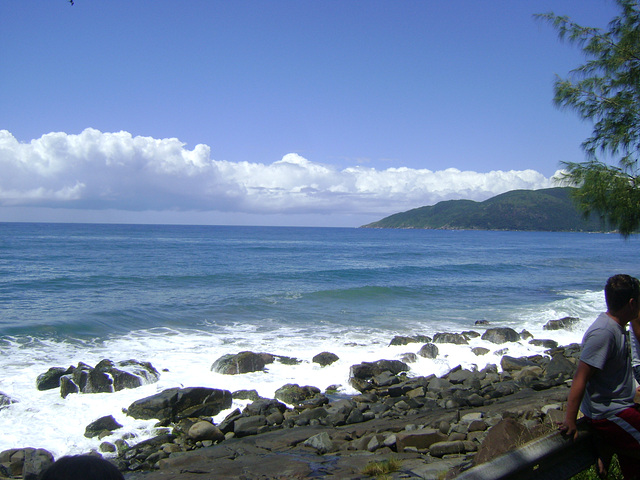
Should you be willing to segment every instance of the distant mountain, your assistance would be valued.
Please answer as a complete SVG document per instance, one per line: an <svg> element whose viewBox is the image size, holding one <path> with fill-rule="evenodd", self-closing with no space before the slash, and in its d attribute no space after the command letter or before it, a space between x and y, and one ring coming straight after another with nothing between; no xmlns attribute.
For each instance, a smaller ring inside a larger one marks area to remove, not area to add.
<svg viewBox="0 0 640 480"><path fill-rule="evenodd" d="M440 202L432 206L425 206L389 216L379 221L366 225L360 228L442 229L549 231L572 231L595 232L608 231L598 218L594 216L586 220L570 198L571 186L537 190L514 190L494 197L482 202L467 200L454 200Z"/></svg>

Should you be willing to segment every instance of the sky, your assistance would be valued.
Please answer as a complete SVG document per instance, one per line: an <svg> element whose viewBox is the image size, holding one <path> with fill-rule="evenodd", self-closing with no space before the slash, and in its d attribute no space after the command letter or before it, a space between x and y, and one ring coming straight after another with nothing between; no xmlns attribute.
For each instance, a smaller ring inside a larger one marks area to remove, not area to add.
<svg viewBox="0 0 640 480"><path fill-rule="evenodd" d="M592 125L552 104L555 75L564 76L586 60L577 46L560 41L552 27L532 17L537 13L555 12L586 26L604 27L618 12L613 0L366 0L74 0L0 1L0 221L313 226L356 227L398 212L451 199L484 200L509 190L551 188L563 161L578 162L586 160L580 145L590 134Z"/></svg>

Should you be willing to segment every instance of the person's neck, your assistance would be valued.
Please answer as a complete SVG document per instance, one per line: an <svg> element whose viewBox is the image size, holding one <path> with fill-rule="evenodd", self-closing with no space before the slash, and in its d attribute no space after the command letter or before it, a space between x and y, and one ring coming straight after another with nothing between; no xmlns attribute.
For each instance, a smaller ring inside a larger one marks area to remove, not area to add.
<svg viewBox="0 0 640 480"><path fill-rule="evenodd" d="M618 316L607 311L606 313L608 316L622 327L624 327L628 324L631 319L630 318L626 318L623 316Z"/></svg>

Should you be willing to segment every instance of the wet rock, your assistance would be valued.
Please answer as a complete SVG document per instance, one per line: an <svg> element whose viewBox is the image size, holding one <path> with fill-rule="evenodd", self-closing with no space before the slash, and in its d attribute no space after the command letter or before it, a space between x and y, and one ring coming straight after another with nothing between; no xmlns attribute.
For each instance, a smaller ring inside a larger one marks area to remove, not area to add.
<svg viewBox="0 0 640 480"><path fill-rule="evenodd" d="M529 344L536 346L539 346L550 349L551 348L555 348L559 345L556 341L549 339L533 339L529 341Z"/></svg>
<svg viewBox="0 0 640 480"><path fill-rule="evenodd" d="M424 345L423 345L418 352L418 355L424 358L427 358L434 359L438 356L439 352L439 350L437 346L433 343L428 343Z"/></svg>
<svg viewBox="0 0 640 480"><path fill-rule="evenodd" d="M391 372L394 376L404 371L410 370L407 364L398 360L380 360L375 362L364 362L350 367L350 376L349 381L352 386L362 392L372 387L372 379L376 376L386 371Z"/></svg>
<svg viewBox="0 0 640 480"><path fill-rule="evenodd" d="M105 431L109 433L122 427L122 425L117 422L113 416L109 415L110 416L104 416L98 419L86 426L84 436L87 438L92 438L97 436L101 434Z"/></svg>
<svg viewBox="0 0 640 480"><path fill-rule="evenodd" d="M17 401L13 399L9 396L2 392L0 392L0 409L4 408L16 402Z"/></svg>
<svg viewBox="0 0 640 480"><path fill-rule="evenodd" d="M490 352L490 350L484 347L474 347L473 349L472 347L472 352L477 356L481 356L485 355Z"/></svg>
<svg viewBox="0 0 640 480"><path fill-rule="evenodd" d="M514 342L520 340L520 336L516 331L511 328L507 327L498 327L496 328L491 328L486 330L482 336L482 340L488 341L495 344L502 344L508 342Z"/></svg>
<svg viewBox="0 0 640 480"><path fill-rule="evenodd" d="M183 389L177 388L168 389L155 395L138 400L132 403L126 411L129 416L139 419L150 419L154 418L162 420L174 421L184 418L199 416L215 416L221 411L231 407L232 401L231 391L201 387L192 387Z"/></svg>
<svg viewBox="0 0 640 480"><path fill-rule="evenodd" d="M247 400L256 401L261 398L256 389L251 390L240 390L232 392L232 399Z"/></svg>
<svg viewBox="0 0 640 480"><path fill-rule="evenodd" d="M436 333L433 339L433 343L449 343L461 345L465 345L468 344L468 340L464 335L457 333Z"/></svg>
<svg viewBox="0 0 640 480"><path fill-rule="evenodd" d="M312 360L313 363L317 363L324 367L325 366L330 365L334 363L340 359L337 355L330 352L321 352L313 357Z"/></svg>
<svg viewBox="0 0 640 480"><path fill-rule="evenodd" d="M543 327L543 329L548 330L558 330L562 329L571 330L574 326L580 322L580 319L576 317L566 317L556 320L551 320L546 323Z"/></svg>
<svg viewBox="0 0 640 480"><path fill-rule="evenodd" d="M297 384L286 384L275 391L274 395L276 399L291 405L295 405L320 394L321 393L319 388L311 386L304 386L302 387Z"/></svg>
<svg viewBox="0 0 640 480"><path fill-rule="evenodd" d="M231 375L240 374L258 371L263 371L267 363L263 355L248 351L244 351L237 354L230 354L224 355L216 360L212 365L211 370L222 374Z"/></svg>
<svg viewBox="0 0 640 480"><path fill-rule="evenodd" d="M63 375L72 373L71 366L70 368L56 367L51 367L48 371L39 375L36 380L36 386L38 390L42 391L61 387L60 386L60 379Z"/></svg>

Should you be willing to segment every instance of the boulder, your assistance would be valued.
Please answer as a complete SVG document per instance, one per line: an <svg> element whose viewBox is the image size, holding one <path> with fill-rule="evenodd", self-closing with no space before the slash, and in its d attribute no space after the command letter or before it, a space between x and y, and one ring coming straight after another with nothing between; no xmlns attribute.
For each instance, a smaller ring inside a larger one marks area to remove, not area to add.
<svg viewBox="0 0 640 480"><path fill-rule="evenodd" d="M561 353L555 353L546 368L545 375L546 378L555 378L559 377L568 379L573 377L576 369L576 365L569 360Z"/></svg>
<svg viewBox="0 0 640 480"><path fill-rule="evenodd" d="M540 346L549 349L558 347L558 342L555 341L550 339L533 339L529 341L529 344L536 346Z"/></svg>
<svg viewBox="0 0 640 480"><path fill-rule="evenodd" d="M16 402L17 401L13 399L9 396L2 392L0 392L0 409L4 408Z"/></svg>
<svg viewBox="0 0 640 480"><path fill-rule="evenodd" d="M360 364L352 365L350 369L349 381L352 386L362 392L370 388L374 377L377 376L386 371L392 372L390 374L396 375L404 371L408 371L409 368L407 364L398 360L379 360L375 362L364 362Z"/></svg>
<svg viewBox="0 0 640 480"><path fill-rule="evenodd" d="M472 351L476 356L480 356L485 355L490 352L490 350L484 347L474 347L473 349L472 347Z"/></svg>
<svg viewBox="0 0 640 480"><path fill-rule="evenodd" d="M407 336L394 336L390 342L389 346L406 345L412 343L417 343L417 341L415 338Z"/></svg>
<svg viewBox="0 0 640 480"><path fill-rule="evenodd" d="M319 395L321 392L319 388L311 386L306 386L302 387L297 384L286 384L275 391L274 396L277 399L288 404L293 405L299 404L306 400Z"/></svg>
<svg viewBox="0 0 640 480"><path fill-rule="evenodd" d="M514 342L520 340L520 336L516 331L511 328L507 327L497 327L495 328L491 328L486 330L482 336L482 340L488 341L495 344L502 344L508 342Z"/></svg>
<svg viewBox="0 0 640 480"><path fill-rule="evenodd" d="M531 366L537 366L537 364L529 359L525 357L517 357L519 358L504 355L501 360L501 368L505 371L510 371L519 370Z"/></svg>
<svg viewBox="0 0 640 480"><path fill-rule="evenodd" d="M532 434L525 426L512 418L508 417L501 420L495 425L489 429L486 436L473 459L474 466L491 460L523 444L532 439Z"/></svg>
<svg viewBox="0 0 640 480"><path fill-rule="evenodd" d="M433 343L449 343L461 345L469 344L467 338L463 335L459 333L436 333L433 338Z"/></svg>
<svg viewBox="0 0 640 480"><path fill-rule="evenodd" d="M433 343L428 343L424 345L423 345L418 352L418 355L425 358L435 359L438 355L439 354L439 350L437 346Z"/></svg>
<svg viewBox="0 0 640 480"><path fill-rule="evenodd" d="M127 409L127 415L137 419L150 419L154 418L174 422L183 418L202 416L215 416L223 410L230 408L232 404L232 395L228 390L224 390L201 387L192 387L188 388L171 388L154 395L133 402Z"/></svg>
<svg viewBox="0 0 640 480"><path fill-rule="evenodd" d="M557 330L561 329L572 330L573 326L580 322L580 319L576 317L566 317L556 320L551 320L546 323L543 327L543 329L548 330Z"/></svg>
<svg viewBox="0 0 640 480"><path fill-rule="evenodd" d="M333 443L328 433L326 432L322 432L309 438L303 442L303 445L315 449L318 453L323 454L330 452L333 448Z"/></svg>
<svg viewBox="0 0 640 480"><path fill-rule="evenodd" d="M337 355L330 352L321 352L313 357L312 360L313 363L317 363L324 367L333 363L339 360L339 358Z"/></svg>
<svg viewBox="0 0 640 480"><path fill-rule="evenodd" d="M22 476L23 480L39 480L44 472L54 461L53 455L45 449L25 448L24 452L21 477Z"/></svg>
<svg viewBox="0 0 640 480"><path fill-rule="evenodd" d="M248 351L244 351L237 354L230 354L224 355L216 360L212 365L211 370L221 374L232 375L259 371L263 371L266 365L265 356L263 355Z"/></svg>
<svg viewBox="0 0 640 480"><path fill-rule="evenodd" d="M97 436L106 431L109 433L122 427L122 425L117 422L113 416L109 415L100 418L89 424L85 429L84 437L88 438L92 438Z"/></svg>
<svg viewBox="0 0 640 480"><path fill-rule="evenodd" d="M188 431L188 437L194 441L200 441L209 440L215 442L221 441L225 439L224 433L221 432L219 428L214 425L209 421L201 420L191 426Z"/></svg>
<svg viewBox="0 0 640 480"><path fill-rule="evenodd" d="M60 379L63 375L72 373L72 367L67 368L59 367L51 367L48 371L41 374L37 377L36 382L36 386L38 390L42 391L57 388L60 386Z"/></svg>

